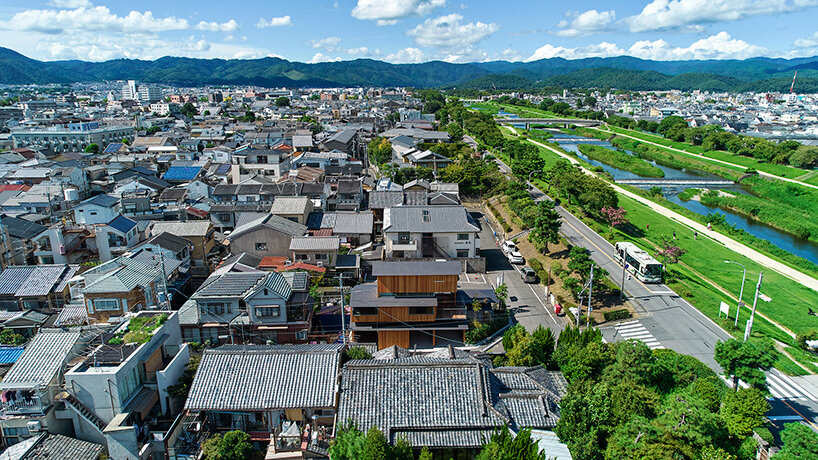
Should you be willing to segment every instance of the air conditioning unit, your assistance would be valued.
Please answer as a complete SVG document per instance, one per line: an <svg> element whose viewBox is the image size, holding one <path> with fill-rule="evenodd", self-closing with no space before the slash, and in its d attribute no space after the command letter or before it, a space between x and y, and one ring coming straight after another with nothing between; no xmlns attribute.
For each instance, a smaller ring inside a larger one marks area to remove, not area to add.
<svg viewBox="0 0 818 460"><path fill-rule="evenodd" d="M324 262L322 261L317 261L316 264L318 267L322 267L324 266Z"/></svg>
<svg viewBox="0 0 818 460"><path fill-rule="evenodd" d="M32 421L27 422L27 427L29 432L33 433L42 431L42 425L40 421L36 420Z"/></svg>

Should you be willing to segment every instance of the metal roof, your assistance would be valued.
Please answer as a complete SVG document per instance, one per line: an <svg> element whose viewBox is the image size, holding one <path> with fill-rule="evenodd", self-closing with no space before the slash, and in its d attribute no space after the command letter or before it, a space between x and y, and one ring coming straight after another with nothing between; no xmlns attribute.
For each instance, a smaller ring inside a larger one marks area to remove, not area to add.
<svg viewBox="0 0 818 460"><path fill-rule="evenodd" d="M0 295L13 295L19 297L44 296L54 291L66 271L70 267L67 265L38 265L36 266L11 266L0 272Z"/></svg>
<svg viewBox="0 0 818 460"><path fill-rule="evenodd" d="M169 181L188 181L196 178L202 170L202 166L172 166L163 174L162 179Z"/></svg>
<svg viewBox="0 0 818 460"><path fill-rule="evenodd" d="M293 237L291 240L289 249L295 251L337 251L340 244L340 238L333 236L325 236L321 237L315 236L306 236L302 237Z"/></svg>
<svg viewBox="0 0 818 460"><path fill-rule="evenodd" d="M480 230L472 221L466 210L463 206L398 206L386 208L384 212L384 232L435 233L476 233Z"/></svg>
<svg viewBox="0 0 818 460"><path fill-rule="evenodd" d="M124 234L128 232L138 224L136 222L122 215L119 215L112 220L108 225L109 226L120 232Z"/></svg>
<svg viewBox="0 0 818 460"><path fill-rule="evenodd" d="M69 357L69 353L80 338L81 333L49 330L41 330L30 342L23 353L0 383L0 389L5 390L10 389L31 388L37 385L46 385L50 383L61 369Z"/></svg>
<svg viewBox="0 0 818 460"><path fill-rule="evenodd" d="M116 205L120 201L118 198L108 195L104 194L100 194L90 198L82 202L81 204L92 204L97 205L103 207L110 208Z"/></svg>
<svg viewBox="0 0 818 460"><path fill-rule="evenodd" d="M372 276L396 276L419 275L429 275L433 276L440 275L460 275L462 272L461 262L452 260L442 261L418 261L407 260L403 261L372 261Z"/></svg>
<svg viewBox="0 0 818 460"><path fill-rule="evenodd" d="M335 215L335 221L333 227L333 234L372 234L374 226L374 214L370 211L364 211L360 212L337 212Z"/></svg>
<svg viewBox="0 0 818 460"><path fill-rule="evenodd" d="M335 383L339 365L340 352L343 345L229 346L205 351L195 376L184 409L195 411L209 410L258 411L278 409L329 408L335 407Z"/></svg>
<svg viewBox="0 0 818 460"><path fill-rule="evenodd" d="M0 365L6 365L15 363L25 350L26 347L0 346Z"/></svg>

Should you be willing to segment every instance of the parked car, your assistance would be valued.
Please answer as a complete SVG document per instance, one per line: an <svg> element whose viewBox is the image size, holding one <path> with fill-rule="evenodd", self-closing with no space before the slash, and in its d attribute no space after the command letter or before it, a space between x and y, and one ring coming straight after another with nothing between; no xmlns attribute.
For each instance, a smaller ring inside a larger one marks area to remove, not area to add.
<svg viewBox="0 0 818 460"><path fill-rule="evenodd" d="M512 252L508 254L508 259L511 264L520 265L524 264L525 260L521 253L517 251Z"/></svg>
<svg viewBox="0 0 818 460"><path fill-rule="evenodd" d="M508 254L512 252L518 251L518 249L515 242L510 240L506 240L502 243L501 247L504 253Z"/></svg>
<svg viewBox="0 0 818 460"><path fill-rule="evenodd" d="M537 283L538 279L536 272L532 268L528 267L524 267L521 271L521 277L525 283Z"/></svg>

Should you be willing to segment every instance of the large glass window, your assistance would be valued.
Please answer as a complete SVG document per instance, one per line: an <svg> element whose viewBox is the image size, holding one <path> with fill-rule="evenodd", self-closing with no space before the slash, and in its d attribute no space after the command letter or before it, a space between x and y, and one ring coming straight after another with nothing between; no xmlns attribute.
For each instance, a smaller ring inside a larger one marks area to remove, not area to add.
<svg viewBox="0 0 818 460"><path fill-rule="evenodd" d="M262 318L270 317L275 318L280 316L280 306L265 306L261 307L255 307L256 316Z"/></svg>
<svg viewBox="0 0 818 460"><path fill-rule="evenodd" d="M116 311L120 310L120 307L118 299L94 299L94 306L95 310L100 311Z"/></svg>

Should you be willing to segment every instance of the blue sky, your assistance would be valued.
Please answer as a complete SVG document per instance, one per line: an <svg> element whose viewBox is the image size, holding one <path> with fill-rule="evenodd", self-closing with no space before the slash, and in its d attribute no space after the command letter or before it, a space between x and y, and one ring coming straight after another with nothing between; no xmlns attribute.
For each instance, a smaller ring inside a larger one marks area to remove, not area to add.
<svg viewBox="0 0 818 460"><path fill-rule="evenodd" d="M422 62L432 60L470 62L502 59L524 61L558 56L571 59L593 56L629 55L649 59L741 59L755 56L794 57L818 55L818 0L655 0L567 1L519 0L515 1L461 0L227 0L213 1L191 0L2 0L0 7L0 44L34 58L46 60L77 59L97 61L119 58L154 59L166 55L195 57L246 58L276 56L291 60L309 62L371 58L395 62Z"/></svg>

